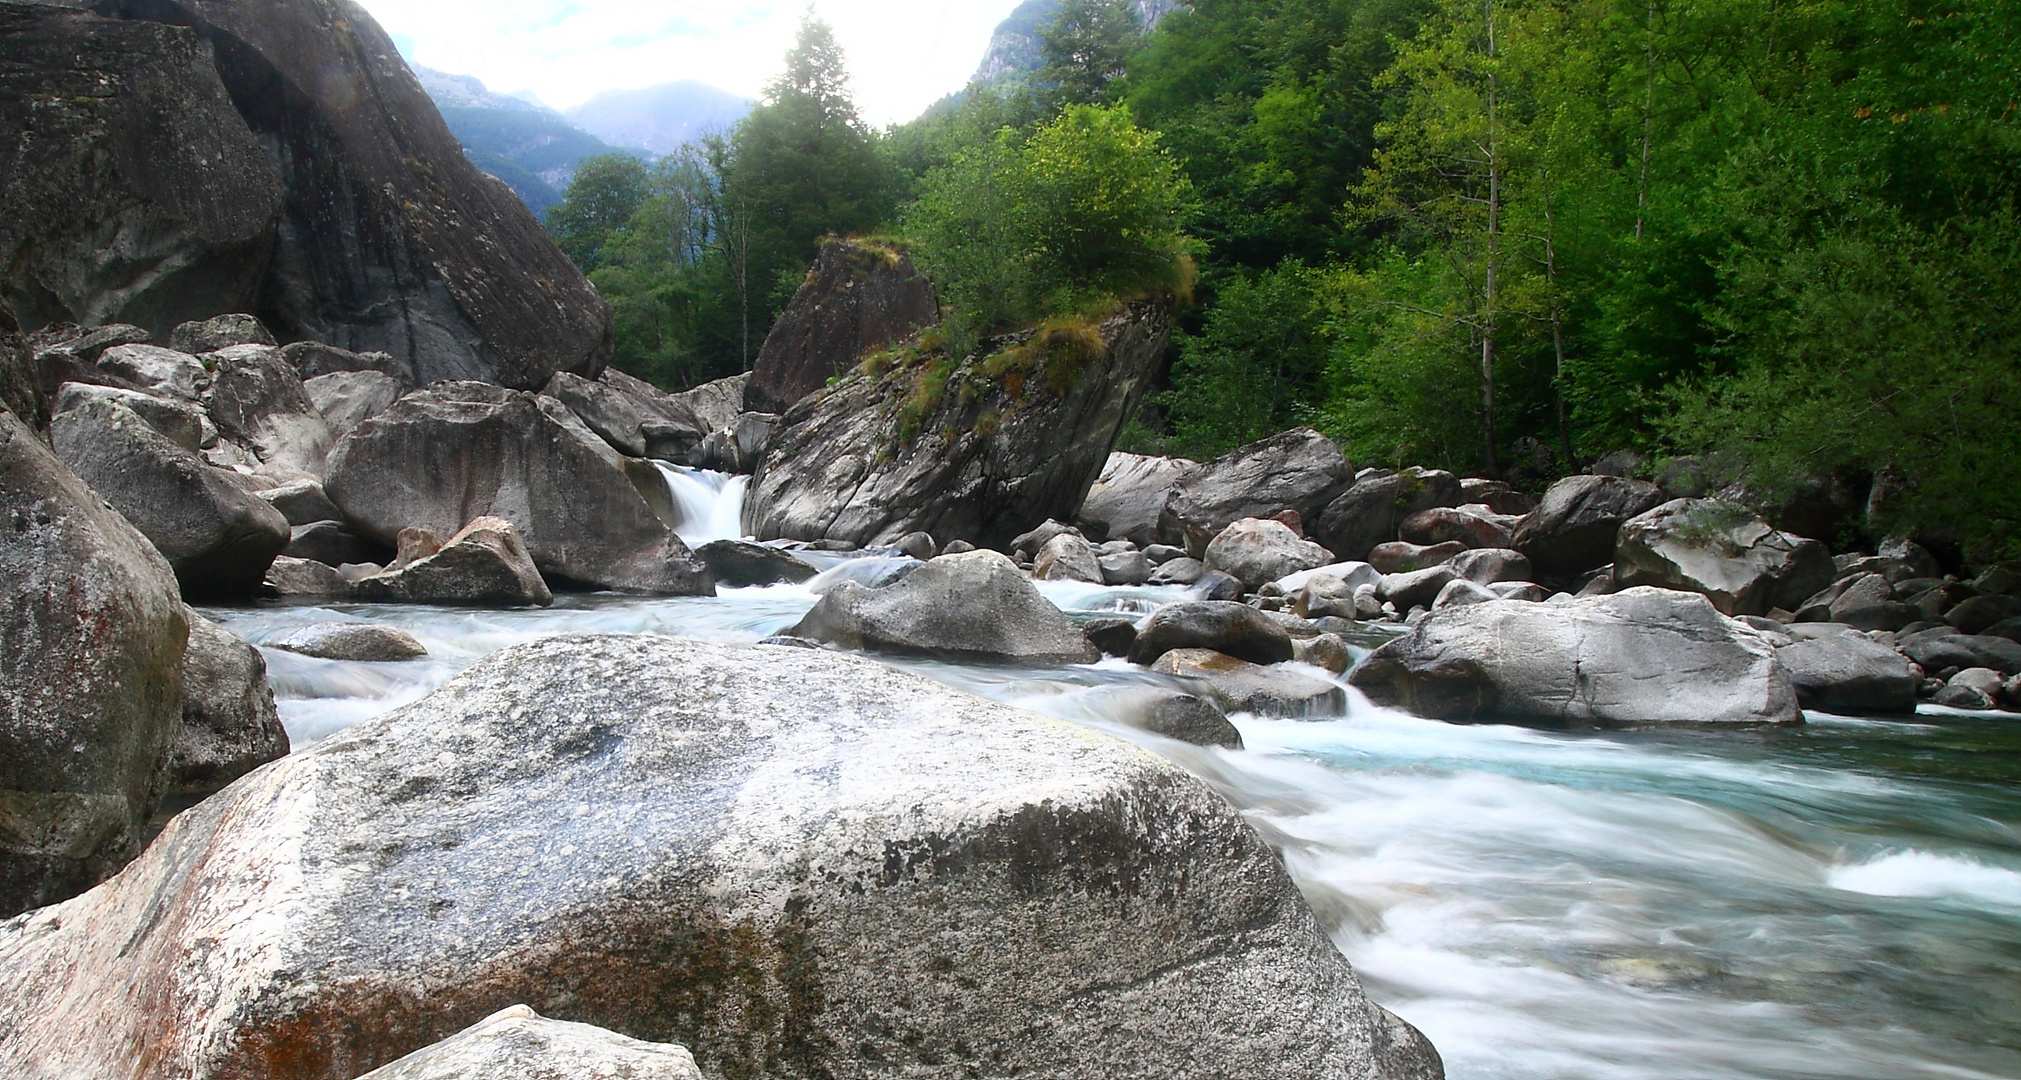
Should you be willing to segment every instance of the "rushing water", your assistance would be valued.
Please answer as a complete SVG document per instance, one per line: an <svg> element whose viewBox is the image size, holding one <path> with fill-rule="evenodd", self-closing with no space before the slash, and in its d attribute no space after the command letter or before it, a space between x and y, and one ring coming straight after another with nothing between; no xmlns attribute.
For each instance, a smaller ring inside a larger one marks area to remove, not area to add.
<svg viewBox="0 0 2021 1080"><path fill-rule="evenodd" d="M1441 724L1374 707L1353 693L1347 715L1313 722L1235 718L1248 747L1235 752L1188 747L1139 732L1127 722L1144 688L1171 680L1116 661L1044 672L907 662L900 665L966 690L1110 731L1171 757L1227 794L1275 845L1375 997L1424 1030L1443 1052L1453 1079L2021 1077L2021 720L1933 712L1889 722L1822 717L1795 731L1588 733ZM405 664L333 663L267 650L273 684L297 747L418 698L490 651L543 636L580 632L658 633L748 643L790 627L832 580L873 576L889 566L845 562L804 586L730 590L710 600L564 595L551 610L507 612L355 605L210 611L255 644L316 620L371 620L405 627L430 648L430 660ZM1050 600L1076 614L1141 613L1184 592L1041 583Z"/></svg>

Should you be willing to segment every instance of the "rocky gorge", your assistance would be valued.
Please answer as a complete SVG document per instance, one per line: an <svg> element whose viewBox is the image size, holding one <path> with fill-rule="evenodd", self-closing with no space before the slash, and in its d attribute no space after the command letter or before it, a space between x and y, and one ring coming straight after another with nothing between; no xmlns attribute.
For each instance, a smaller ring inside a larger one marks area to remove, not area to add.
<svg viewBox="0 0 2021 1080"><path fill-rule="evenodd" d="M22 196L0 212L0 507L0 735L1 1073L25 1077L770 1076L1342 1077L1617 1075L1640 1052L1674 1075L1993 1075L2021 1063L1988 1029L2008 1015L2021 873L1999 828L2021 812L1991 757L2012 752L2021 697L2021 566L1970 566L1904 536L1837 551L1743 491L1687 491L1604 467L1529 490L1426 468L1358 468L1320 431L1294 428L1205 462L1113 452L1165 353L1173 311L1154 298L946 352L931 285L895 247L830 242L748 374L673 394L607 367L609 313L521 207L464 160L370 16L346 2L0 3L0 82L56 106L1 116L0 172ZM1931 1006L1933 965L1963 1006Z"/></svg>

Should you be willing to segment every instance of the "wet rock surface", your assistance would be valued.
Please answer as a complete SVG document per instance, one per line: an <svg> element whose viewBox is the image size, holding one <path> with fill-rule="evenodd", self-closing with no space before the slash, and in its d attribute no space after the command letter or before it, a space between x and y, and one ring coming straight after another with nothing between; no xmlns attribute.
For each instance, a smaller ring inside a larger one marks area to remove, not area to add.
<svg viewBox="0 0 2021 1080"><path fill-rule="evenodd" d="M767 336L754 365L745 391L747 409L779 414L854 369L863 355L891 345L939 322L939 305L932 285L906 255L880 244L844 239L825 243L805 282Z"/></svg>
<svg viewBox="0 0 2021 1080"><path fill-rule="evenodd" d="M980 551L934 559L895 583L872 589L847 581L828 592L788 635L822 641L852 649L983 662L1013 662L1042 665L1094 662L1099 653L1073 621L1044 598L1007 558L994 552Z"/></svg>
<svg viewBox="0 0 2021 1080"><path fill-rule="evenodd" d="M270 647L322 659L373 662L398 662L418 659L428 655L427 649L410 634L396 627L367 623L336 623L332 622L301 627L271 641Z"/></svg>
<svg viewBox="0 0 2021 1080"><path fill-rule="evenodd" d="M185 611L190 631L183 663L182 725L171 756L169 794L187 796L213 793L264 764L286 756L290 747L267 676L267 666L259 650L192 610Z"/></svg>

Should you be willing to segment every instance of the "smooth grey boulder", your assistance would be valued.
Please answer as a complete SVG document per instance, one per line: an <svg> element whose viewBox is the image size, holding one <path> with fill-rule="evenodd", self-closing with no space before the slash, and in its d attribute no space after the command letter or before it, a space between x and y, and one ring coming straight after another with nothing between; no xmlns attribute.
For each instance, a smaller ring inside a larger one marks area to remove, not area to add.
<svg viewBox="0 0 2021 1080"><path fill-rule="evenodd" d="M1348 678L1374 701L1440 720L1473 721L1501 718L1576 725L1627 726L1650 724L1787 724L1801 721L1795 690L1774 649L1756 630L1721 615L1703 595L1642 587L1603 597L1561 600L1542 604L1503 600L1434 611L1408 633L1378 648Z"/></svg>
<svg viewBox="0 0 2021 1080"><path fill-rule="evenodd" d="M787 635L821 641L856 650L960 660L1049 666L1092 662L1100 658L1097 650L1070 618L1046 600L1008 558L990 550L940 557L919 567L900 581L873 589L848 581L827 592Z"/></svg>
<svg viewBox="0 0 2021 1080"><path fill-rule="evenodd" d="M1174 585L1189 586L1194 585L1210 572L1203 562L1189 557L1181 557L1166 561L1158 566L1147 583L1156 586L1169 586Z"/></svg>
<svg viewBox="0 0 2021 1080"><path fill-rule="evenodd" d="M1092 533L1112 539L1127 539L1145 548L1161 539L1160 522L1171 493L1201 468L1200 464L1186 459L1140 455L1118 451L1111 454L1088 493L1074 519Z"/></svg>
<svg viewBox="0 0 2021 1080"><path fill-rule="evenodd" d="M1333 632L1323 632L1307 637L1294 637L1293 642L1296 662L1325 670L1336 676L1344 675L1353 665L1354 657L1345 639Z"/></svg>
<svg viewBox="0 0 2021 1080"><path fill-rule="evenodd" d="M1412 467L1393 473L1382 473L1364 476L1326 506L1322 512L1307 519L1315 522L1314 538L1334 552L1339 559L1376 561L1370 553L1380 545L1398 541L1401 522L1424 510L1461 505L1465 497L1460 480L1450 472Z"/></svg>
<svg viewBox="0 0 2021 1080"><path fill-rule="evenodd" d="M207 399L209 413L222 436L253 451L263 465L261 472L282 481L321 476L335 438L328 422L318 410L292 365L281 359L278 348L256 345L239 345L209 355L216 363Z"/></svg>
<svg viewBox="0 0 2021 1080"><path fill-rule="evenodd" d="M1370 550L1367 557L1369 564L1381 574L1394 574L1409 573L1451 563L1469 550L1459 541L1449 541L1429 546L1413 544L1405 541L1394 541L1378 545Z"/></svg>
<svg viewBox="0 0 2021 1080"><path fill-rule="evenodd" d="M638 1041L592 1025L546 1019L522 1004L497 1012L455 1035L366 1074L357 1080L705 1080L684 1046Z"/></svg>
<svg viewBox="0 0 2021 1080"><path fill-rule="evenodd" d="M0 103L0 169L6 195L0 202L0 299L9 302L22 323L140 324L146 329L126 341L164 338L182 320L249 305L256 299L267 268L283 191L272 159L235 107L218 71L224 62L198 32L170 21L125 22L78 10L86 4L9 3L0 6L0 68L6 72ZM89 347L71 353L90 363Z"/></svg>
<svg viewBox="0 0 2021 1080"><path fill-rule="evenodd" d="M1716 499L1681 499L1669 501L1620 525L1614 559L1616 581L1621 587L1650 586L1705 594L1722 613L1730 615L1763 615L1776 608L1795 610L1817 591L1831 584L1837 573L1829 550L1823 543L1778 531L1745 506Z"/></svg>
<svg viewBox="0 0 2021 1080"><path fill-rule="evenodd" d="M771 435L778 422L778 414L748 412L739 415L731 424L709 434L687 459L686 463L707 469L735 474L751 474L758 468L770 443Z"/></svg>
<svg viewBox="0 0 2021 1080"><path fill-rule="evenodd" d="M1043 547L1060 535L1068 535L1085 540L1084 536L1074 527L1056 519L1049 519L1034 528L1013 538L1004 551L1018 559L1033 559Z"/></svg>
<svg viewBox="0 0 2021 1080"><path fill-rule="evenodd" d="M755 542L725 539L707 543L696 549L696 554L705 562L718 585L741 588L785 583L796 584L809 580L819 573L818 568L788 551Z"/></svg>
<svg viewBox="0 0 2021 1080"><path fill-rule="evenodd" d="M1198 467L1174 486L1160 517L1160 539L1201 558L1213 539L1232 524L1246 518L1269 518L1289 509L1309 521L1353 484L1354 469L1336 444L1311 428L1297 428L1251 443Z"/></svg>
<svg viewBox="0 0 2021 1080"><path fill-rule="evenodd" d="M58 458L138 529L170 562L186 596L193 599L245 599L255 594L268 566L289 542L290 531L283 514L183 447L161 435L137 415L116 402L100 400L64 414L52 421L52 441Z"/></svg>
<svg viewBox="0 0 2021 1080"><path fill-rule="evenodd" d="M342 522L342 512L328 498L321 484L313 479L304 479L257 492L258 496L281 512L291 526L300 526L324 522Z"/></svg>
<svg viewBox="0 0 2021 1080"><path fill-rule="evenodd" d="M745 392L748 409L780 414L856 368L863 356L889 347L939 322L939 305L932 282L920 273L906 254L882 242L833 238L823 243L804 283L770 330L754 363Z"/></svg>
<svg viewBox="0 0 2021 1080"><path fill-rule="evenodd" d="M1901 653L1857 633L1844 633L1795 642L1777 650L1777 657L1787 669L1802 708L1851 715L1913 712L1916 706L1918 677L1908 660Z"/></svg>
<svg viewBox="0 0 2021 1080"><path fill-rule="evenodd" d="M1487 586L1502 583L1532 581L1533 570L1527 557L1515 549L1472 549L1455 556L1446 563L1456 576L1478 585Z"/></svg>
<svg viewBox="0 0 2021 1080"><path fill-rule="evenodd" d="M8 526L0 532L0 917L71 897L115 872L138 852L149 820L166 789L170 753L181 725L184 653L189 629L172 570L147 539L63 466L31 430L10 413L0 412L0 507Z"/></svg>
<svg viewBox="0 0 2021 1080"><path fill-rule="evenodd" d="M1415 607L1430 607L1449 585L1460 578L1449 565L1444 564L1417 571L1384 575L1377 584L1377 592L1383 599L1395 604L1399 610L1406 611Z"/></svg>
<svg viewBox="0 0 2021 1080"><path fill-rule="evenodd" d="M1195 745L1239 749L1243 747L1240 733L1216 704L1193 695L1176 691L1159 690L1146 693L1138 706L1126 718L1137 727L1158 735Z"/></svg>
<svg viewBox="0 0 2021 1080"><path fill-rule="evenodd" d="M1093 329L1045 328L999 338L948 368L938 355L923 355L887 369L856 370L780 415L744 503L743 531L759 539L838 540L860 547L882 546L906 534L924 530L943 546L957 539L1000 550L1043 520L1071 518L1102 469L1125 422L1135 414L1163 358L1172 316L1167 302L1147 299L1131 303Z"/></svg>
<svg viewBox="0 0 2021 1080"><path fill-rule="evenodd" d="M200 451L208 438L215 440L215 431L209 427L205 414L194 402L111 387L73 382L59 386L51 412L56 415L72 411L95 401L113 401L129 409L165 437L193 453Z"/></svg>
<svg viewBox="0 0 2021 1080"><path fill-rule="evenodd" d="M148 393L193 402L199 400L210 386L211 376L200 360L192 355L148 344L126 344L104 350L97 362L98 369Z"/></svg>
<svg viewBox="0 0 2021 1080"><path fill-rule="evenodd" d="M1167 652L1179 649L1208 649L1242 660L1268 665L1292 660L1293 652L1289 632L1263 613L1243 604L1227 601L1198 601L1164 605L1141 622L1128 657L1133 664L1150 665Z"/></svg>
<svg viewBox="0 0 2021 1080"><path fill-rule="evenodd" d="M1441 610L1451 607L1490 602L1504 598L1488 588L1461 578L1455 578L1442 587L1430 605L1431 610Z"/></svg>
<svg viewBox="0 0 2021 1080"><path fill-rule="evenodd" d="M401 559L383 572L362 577L352 582L353 594L368 601L511 607L552 605L553 597L517 529L508 520L479 516L430 553Z"/></svg>
<svg viewBox="0 0 2021 1080"><path fill-rule="evenodd" d="M333 737L178 817L127 875L78 900L0 927L0 1073L29 1080L74 1076L257 1076L281 1080L346 1080L446 1038L516 1000L636 1037L688 1046L705 1075L779 1078L1012 1075L1174 1080L1433 1080L1441 1067L1423 1037L1370 1002L1271 848L1224 798L1179 768L1118 739L961 693L869 661L818 650L724 646L631 634L551 639L499 652L416 704ZM137 1066L131 1048L144 1037L154 1051ZM240 1003L190 1012L187 1002Z"/></svg>
<svg viewBox="0 0 2021 1080"><path fill-rule="evenodd" d="M417 384L411 364L384 352L359 353L314 341L301 341L282 346L280 355L296 372L305 385L332 374L375 372L391 377L403 393L413 390Z"/></svg>
<svg viewBox="0 0 2021 1080"><path fill-rule="evenodd" d="M1990 711L1997 708L2003 682L2001 673L1985 668L1972 668L1958 671L1934 696L1933 703L1942 706L1972 711Z"/></svg>
<svg viewBox="0 0 2021 1080"><path fill-rule="evenodd" d="M277 342L266 326L257 318L249 314L231 313L185 322L174 327L170 334L170 348L193 355L215 352L236 346L249 345L276 346Z"/></svg>
<svg viewBox="0 0 2021 1080"><path fill-rule="evenodd" d="M1995 594L1970 597L1960 602L1944 615L1945 622L1968 635L1982 634L1995 625L2021 616L2021 597Z"/></svg>
<svg viewBox="0 0 2021 1080"><path fill-rule="evenodd" d="M182 723L172 752L168 793L182 797L213 794L256 768L287 755L291 746L268 681L266 661L258 649L192 610L185 611L190 631L183 662Z"/></svg>
<svg viewBox="0 0 2021 1080"><path fill-rule="evenodd" d="M265 594L281 600L298 599L315 600L352 598L354 590L350 581L335 567L316 561L289 557L284 555L276 558L263 577L262 589Z"/></svg>
<svg viewBox="0 0 2021 1080"><path fill-rule="evenodd" d="M1552 594L1541 586L1524 581L1497 582L1486 586L1497 598L1532 602L1542 602L1548 599Z"/></svg>
<svg viewBox="0 0 2021 1080"><path fill-rule="evenodd" d="M1932 674L1953 668L1987 667L2011 675L2021 674L2021 644L2005 638L1983 635L1964 635L1948 628L1909 635L1898 643L1906 655Z"/></svg>
<svg viewBox="0 0 2021 1080"><path fill-rule="evenodd" d="M291 557L313 560L334 567L383 559L384 547L350 531L339 521L319 521L293 528L284 554Z"/></svg>
<svg viewBox="0 0 2021 1080"><path fill-rule="evenodd" d="M1553 484L1515 532L1511 546L1525 553L1541 575L1574 575L1599 568L1614 561L1616 544L1622 524L1666 502L1662 490L1644 481L1597 475L1569 476Z"/></svg>
<svg viewBox="0 0 2021 1080"><path fill-rule="evenodd" d="M665 430L663 422L647 421L643 426L647 440L649 457L683 462L709 434L733 425L738 417L748 411L745 402L750 373L744 373L712 381L690 390L670 395L672 415L693 417L693 421L681 420L676 426L679 430ZM652 387L621 372L611 375L609 369L598 380L619 388L644 392ZM667 444L656 450L657 444Z"/></svg>
<svg viewBox="0 0 2021 1080"><path fill-rule="evenodd" d="M1034 556L1032 574L1034 580L1067 581L1103 584L1105 580L1098 553L1088 542L1073 533L1062 533L1047 541Z"/></svg>
<svg viewBox="0 0 2021 1080"><path fill-rule="evenodd" d="M394 377L377 370L335 372L303 381L303 388L314 408L327 424L333 439L341 437L359 424L391 407L407 391Z"/></svg>
<svg viewBox="0 0 2021 1080"><path fill-rule="evenodd" d="M1364 584L1374 584L1382 575L1367 562L1351 561L1334 563L1289 574L1272 582L1280 594L1290 596L1309 586L1320 579L1331 579L1345 584L1351 589Z"/></svg>
<svg viewBox="0 0 2021 1080"><path fill-rule="evenodd" d="M399 532L412 526L448 536L476 517L494 515L513 523L541 573L596 588L664 595L711 595L714 587L708 572L641 495L644 485L663 495L666 481L650 463L622 458L556 400L479 383L441 383L411 394L350 432L331 455L324 489L357 531L386 545L396 545Z"/></svg>
<svg viewBox="0 0 2021 1080"><path fill-rule="evenodd" d="M1426 546L1457 542L1469 549L1504 549L1510 546L1514 528L1520 523L1521 517L1497 514L1485 505L1464 505L1457 507L1434 507L1409 516L1399 523L1398 532L1400 540Z"/></svg>
<svg viewBox="0 0 2021 1080"><path fill-rule="evenodd" d="M327 622L296 628L269 642L269 647L321 659L364 662L404 662L428 656L428 650L409 633L396 627L372 623Z"/></svg>
<svg viewBox="0 0 2021 1080"><path fill-rule="evenodd" d="M673 428L689 433L689 450L722 425L707 428L690 407L660 389L615 369L606 369L601 376L592 381L570 372L558 372L541 392L564 403L585 425L621 453L634 458L648 457L650 446L644 429L651 424L661 429L663 440Z"/></svg>
<svg viewBox="0 0 2021 1080"><path fill-rule="evenodd" d="M1134 620L1121 617L1099 617L1080 624L1086 637L1106 656L1126 657L1136 637L1136 625Z"/></svg>
<svg viewBox="0 0 2021 1080"><path fill-rule="evenodd" d="M1282 522L1274 519L1244 518L1228 525L1206 546L1204 562L1209 568L1226 573L1254 589L1302 571L1313 570L1334 562L1331 553L1324 547L1303 539Z"/></svg>
<svg viewBox="0 0 2021 1080"><path fill-rule="evenodd" d="M1104 583L1113 586L1132 586L1146 584L1158 568L1140 551L1128 551L1099 556L1098 561Z"/></svg>
<svg viewBox="0 0 2021 1080"><path fill-rule="evenodd" d="M1187 648L1165 652L1152 667L1153 671L1189 679L1201 686L1205 695L1227 711L1291 719L1339 716L1346 712L1346 694L1336 685L1284 667L1259 665L1208 649Z"/></svg>

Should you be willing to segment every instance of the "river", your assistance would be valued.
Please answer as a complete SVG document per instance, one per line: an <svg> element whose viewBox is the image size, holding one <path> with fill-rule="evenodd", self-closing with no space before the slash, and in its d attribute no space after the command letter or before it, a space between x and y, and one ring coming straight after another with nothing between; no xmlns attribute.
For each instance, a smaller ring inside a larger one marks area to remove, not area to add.
<svg viewBox="0 0 2021 1080"><path fill-rule="evenodd" d="M1512 726L1443 724L1372 706L1352 690L1345 715L1298 722L1235 716L1245 750L1206 750L1154 737L1126 725L1133 689L1166 679L1113 660L1064 670L1024 671L917 662L895 664L972 692L1109 731L1177 761L1227 795L1275 846L1373 997L1419 1027L1440 1047L1452 1080L2021 1077L2021 721L1935 710L1890 722L1819 716L1800 729L1769 731L1552 732ZM815 600L815 584L726 591L709 600L563 595L552 609L509 612L374 604L205 610L256 645L309 622L358 619L403 627L430 648L430 659L408 664L331 663L265 648L272 683L296 748L417 699L481 657L512 644L568 632L652 633L751 643L791 626ZM691 543L734 532L742 481L679 469L669 478ZM1075 615L1147 612L1184 590L1040 584L1051 600ZM830 577L876 570L829 556Z"/></svg>

